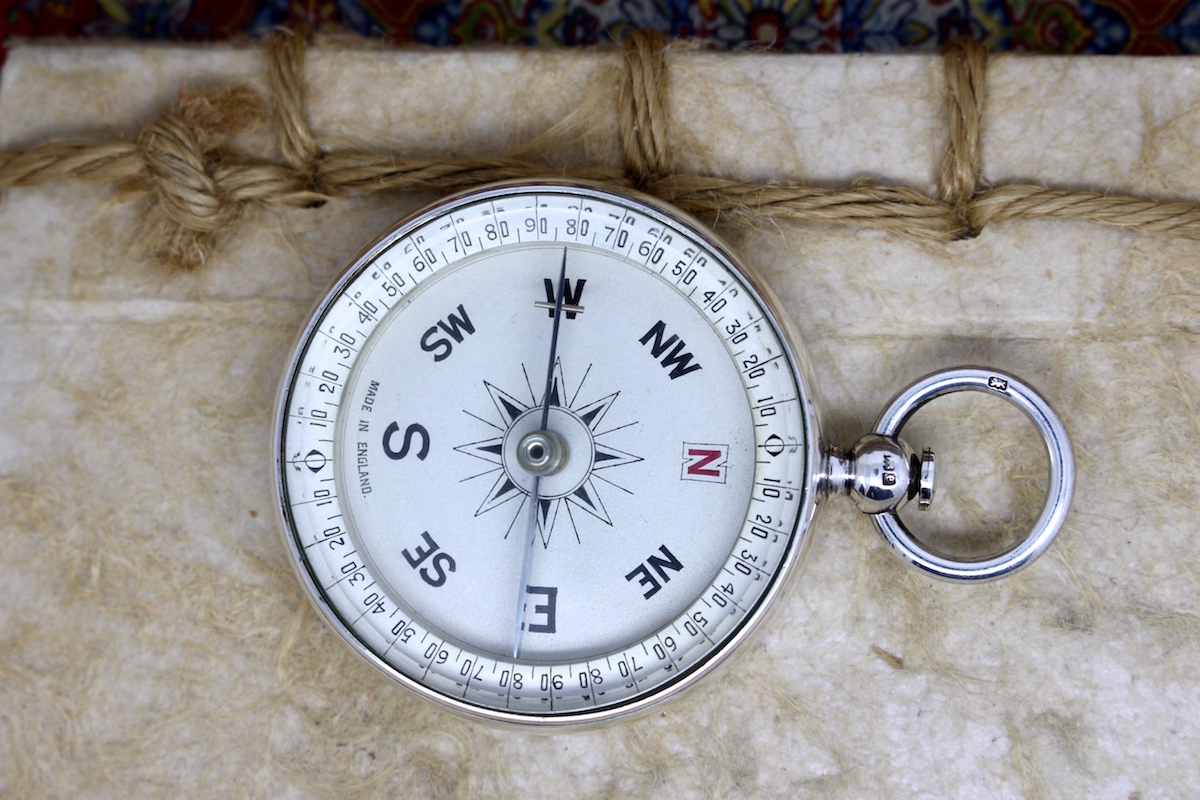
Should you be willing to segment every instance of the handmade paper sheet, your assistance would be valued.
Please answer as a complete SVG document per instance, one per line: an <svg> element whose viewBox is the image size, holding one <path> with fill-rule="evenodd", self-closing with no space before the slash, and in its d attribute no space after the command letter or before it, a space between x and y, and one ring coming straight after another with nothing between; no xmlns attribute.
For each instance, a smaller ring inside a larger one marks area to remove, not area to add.
<svg viewBox="0 0 1200 800"><path fill-rule="evenodd" d="M350 653L310 607L287 559L274 510L271 429L279 379L300 326L323 290L362 246L435 193L372 193L308 208L262 210L220 240L206 262L189 271L163 268L141 247L147 202L108 184L65 182L6 192L0 212L0 390L0 796L366 796L1057 797L1184 797L1200 793L1200 538L1196 531L1200 466L1200 295L1196 240L1062 219L997 222L969 241L923 242L866 227L717 219L717 229L778 291L802 336L825 403L825 439L848 447L901 386L934 369L975 362L1013 371L1038 388L1061 414L1074 442L1079 476L1072 515L1048 555L1014 578L971 588L931 581L896 561L850 503L832 497L817 522L810 562L764 634L715 679L652 714L596 730L546 735L482 726L434 708L388 681ZM947 134L940 59L926 56L822 57L711 54L677 49L667 55L678 165L747 181L847 186L860 179L932 193ZM520 155L566 169L621 164L613 86L616 51L397 51L324 45L308 52L307 117L322 143L354 142L427 158ZM1011 58L989 65L982 144L986 180L1200 201L1200 73L1194 60ZM267 98L264 52L251 47L23 47L11 52L0 88L0 146L22 150L54 138L130 138L191 91L243 83ZM904 519L936 536L977 531L992 539L1020 535L1042 505L1047 464L1034 428L1015 409L980 395L939 399L905 429L906 439L940 452L937 511ZM273 153L267 124L235 140L244 153ZM590 103L585 126L569 124Z"/></svg>

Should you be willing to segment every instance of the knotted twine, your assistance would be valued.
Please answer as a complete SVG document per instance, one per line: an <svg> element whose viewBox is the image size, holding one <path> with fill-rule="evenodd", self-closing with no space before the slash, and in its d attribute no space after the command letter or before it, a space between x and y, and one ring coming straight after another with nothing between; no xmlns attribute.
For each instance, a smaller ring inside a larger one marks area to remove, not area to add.
<svg viewBox="0 0 1200 800"><path fill-rule="evenodd" d="M643 190L696 215L835 223L877 228L918 240L948 242L977 236L990 223L1018 218L1063 217L1200 240L1200 205L1186 202L1161 203L1135 197L1026 185L983 188L981 135L986 83L987 50L970 39L955 39L944 49L945 105L950 133L938 175L938 198L909 188L859 183L849 187L826 188L783 183L755 184L717 176L674 173L666 43L657 31L637 31L625 42L617 104L625 168L598 167L564 170L513 158L404 158L387 151L324 148L310 130L305 114L304 37L284 30L267 47L272 108L246 87L184 95L179 105L146 127L134 141L52 142L21 152L0 152L0 189L34 186L63 179L118 183L131 194L150 194L145 240L163 263L191 268L207 260L218 236L236 228L251 207L312 207L345 195L421 189L447 192L502 179L570 177ZM237 133L272 119L280 160L236 158L224 148Z"/></svg>

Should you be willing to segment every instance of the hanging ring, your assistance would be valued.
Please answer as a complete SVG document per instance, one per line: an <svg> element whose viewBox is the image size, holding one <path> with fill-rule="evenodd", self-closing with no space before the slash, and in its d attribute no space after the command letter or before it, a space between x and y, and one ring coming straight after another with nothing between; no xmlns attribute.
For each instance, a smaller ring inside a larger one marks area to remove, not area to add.
<svg viewBox="0 0 1200 800"><path fill-rule="evenodd" d="M976 391L1004 398L1022 410L1036 425L1046 445L1050 466L1049 489L1045 506L1029 534L1023 539L1000 554L973 559L954 559L920 544L907 529L894 511L890 510L871 516L880 533L900 558L937 578L957 582L989 581L1012 574L1030 564L1045 551L1063 524L1072 499L1075 471L1072 447L1062 421L1041 396L1024 382L1008 374L984 368L960 367L931 374L902 391L882 414L875 426L874 433L893 438L922 405L942 395L962 391Z"/></svg>

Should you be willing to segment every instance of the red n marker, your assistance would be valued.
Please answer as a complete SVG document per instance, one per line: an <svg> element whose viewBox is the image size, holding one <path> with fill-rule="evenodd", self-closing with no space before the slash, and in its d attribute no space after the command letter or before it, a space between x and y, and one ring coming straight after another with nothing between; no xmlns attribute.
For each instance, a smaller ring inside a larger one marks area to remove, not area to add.
<svg viewBox="0 0 1200 800"><path fill-rule="evenodd" d="M680 479L689 480L725 483L729 445L713 444L698 444L684 443L683 452L683 469Z"/></svg>

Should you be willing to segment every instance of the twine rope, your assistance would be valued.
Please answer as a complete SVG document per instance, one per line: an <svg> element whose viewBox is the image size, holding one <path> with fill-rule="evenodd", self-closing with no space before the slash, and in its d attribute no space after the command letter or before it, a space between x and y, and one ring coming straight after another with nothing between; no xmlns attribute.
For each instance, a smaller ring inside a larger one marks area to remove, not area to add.
<svg viewBox="0 0 1200 800"><path fill-rule="evenodd" d="M115 182L131 192L151 195L145 240L161 261L186 268L207 260L219 236L237 227L251 207L313 207L343 195L420 189L448 191L503 179L568 177L564 170L512 158L405 158L369 149L324 149L306 121L304 76L305 36L284 30L272 39L267 50L271 107L246 87L194 93L144 129L134 141L52 142L24 151L0 151L0 189L35 186L58 180ZM767 218L871 227L923 241L948 242L977 236L988 224L1019 218L1059 217L1200 240L1200 205L1188 202L1157 202L1136 197L1026 185L983 188L981 133L986 84L987 50L969 38L951 41L943 53L948 140L938 172L938 198L906 187L887 187L861 182L849 187L828 188L789 184L756 184L716 176L673 173L667 45L660 33L644 30L631 35L625 45L617 102L625 168L593 167L572 170L568 176L641 189L695 214L747 220ZM225 150L234 135L269 119L274 123L279 161L238 159Z"/></svg>
<svg viewBox="0 0 1200 800"><path fill-rule="evenodd" d="M671 122L668 103L668 72L666 64L664 39L661 32L650 30L631 37L625 49L624 68L621 78L618 102L622 140L628 171L640 189L670 174L671 161L669 143Z"/></svg>
<svg viewBox="0 0 1200 800"><path fill-rule="evenodd" d="M965 234L973 236L979 232L973 228L970 218L971 203L980 188L982 173L982 124L987 56L987 50L972 40L959 38L950 41L944 49L943 58L945 78L945 102L949 128L949 136L938 177L938 186L940 195L966 227Z"/></svg>

